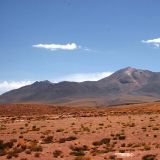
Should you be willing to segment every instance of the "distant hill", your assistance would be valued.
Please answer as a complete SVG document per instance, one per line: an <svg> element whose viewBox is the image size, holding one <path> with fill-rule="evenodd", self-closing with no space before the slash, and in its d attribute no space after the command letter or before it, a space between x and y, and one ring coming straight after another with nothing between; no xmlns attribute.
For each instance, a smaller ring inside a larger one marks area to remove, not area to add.
<svg viewBox="0 0 160 160"><path fill-rule="evenodd" d="M127 67L116 72L109 76L98 81L88 81L77 83L79 82L71 82L65 81L58 83L54 83L47 81L36 82L30 85L25 86L5 93L0 96L0 103L56 103L62 105L62 104L73 105L77 106L81 105L85 106L86 105L98 106L105 105L113 105L133 103L149 102L156 101L160 101L160 72L153 72L146 70L137 69L129 67Z"/></svg>

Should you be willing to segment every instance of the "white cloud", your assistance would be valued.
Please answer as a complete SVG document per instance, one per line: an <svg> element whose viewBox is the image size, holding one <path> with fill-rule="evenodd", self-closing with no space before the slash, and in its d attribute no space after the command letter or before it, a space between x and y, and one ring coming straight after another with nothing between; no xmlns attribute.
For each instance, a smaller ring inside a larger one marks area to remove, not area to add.
<svg viewBox="0 0 160 160"><path fill-rule="evenodd" d="M10 90L19 88L23 86L28 85L34 82L30 81L12 81L10 82L6 81L2 81L4 82L0 82L0 94L6 92Z"/></svg>
<svg viewBox="0 0 160 160"><path fill-rule="evenodd" d="M47 49L52 51L59 50L74 50L82 47L78 46L76 45L78 44L72 43L68 43L66 44L42 44L32 45L32 47L39 48Z"/></svg>
<svg viewBox="0 0 160 160"><path fill-rule="evenodd" d="M159 48L160 46L160 38L155 38L157 39L146 40L142 40L142 43L151 44L155 46L157 48Z"/></svg>
<svg viewBox="0 0 160 160"><path fill-rule="evenodd" d="M97 53L101 51L94 50L87 47L83 47L79 45L78 45L75 43L60 44L56 44L52 43L54 44L40 44L32 45L32 47L37 48L47 49L52 51L59 50L73 50L80 49L84 51L91 52L97 52Z"/></svg>
<svg viewBox="0 0 160 160"><path fill-rule="evenodd" d="M72 74L62 77L56 79L54 80L59 82L62 81L73 81L77 82L90 81L96 81L103 78L107 77L113 73L111 72L98 72L96 73L82 73Z"/></svg>

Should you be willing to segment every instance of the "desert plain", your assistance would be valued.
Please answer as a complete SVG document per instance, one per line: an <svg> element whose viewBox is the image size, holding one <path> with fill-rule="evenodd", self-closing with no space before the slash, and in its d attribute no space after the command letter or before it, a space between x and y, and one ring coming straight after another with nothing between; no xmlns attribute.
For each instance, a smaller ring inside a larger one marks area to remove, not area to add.
<svg viewBox="0 0 160 160"><path fill-rule="evenodd" d="M65 160L156 160L160 159L160 102L153 103L133 104L127 105L123 105L108 107L88 107L60 106L37 104L8 104L0 105L0 159L3 160L7 159L22 160Z"/></svg>

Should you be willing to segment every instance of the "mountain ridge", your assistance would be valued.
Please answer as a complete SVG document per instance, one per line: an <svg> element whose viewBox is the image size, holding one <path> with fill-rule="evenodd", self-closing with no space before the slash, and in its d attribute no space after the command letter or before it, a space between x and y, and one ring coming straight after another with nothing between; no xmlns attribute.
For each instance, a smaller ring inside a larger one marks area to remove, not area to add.
<svg viewBox="0 0 160 160"><path fill-rule="evenodd" d="M38 82L37 81L30 85L25 86L5 93L0 96L0 103L50 103L67 104L71 104L84 102L92 101L90 102L95 102L96 105L112 105L122 103L120 104L127 103L134 103L134 102L138 103L152 101L158 101L160 98L160 72L154 72L147 70L143 70L130 67L126 67L115 72L111 75L97 81L93 81L75 82L64 81L57 83L53 83L47 80Z"/></svg>

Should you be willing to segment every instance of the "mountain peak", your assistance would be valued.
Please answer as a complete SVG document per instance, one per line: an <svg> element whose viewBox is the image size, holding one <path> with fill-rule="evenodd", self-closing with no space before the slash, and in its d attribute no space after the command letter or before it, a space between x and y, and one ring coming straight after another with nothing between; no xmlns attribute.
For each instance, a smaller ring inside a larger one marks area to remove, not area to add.
<svg viewBox="0 0 160 160"><path fill-rule="evenodd" d="M129 66L129 67L124 68L117 71L113 73L114 74L110 76L113 77L115 77L116 75L116 77L129 76L129 77L135 72L140 70L135 68Z"/></svg>
<svg viewBox="0 0 160 160"><path fill-rule="evenodd" d="M138 69L128 66L128 67L121 69L121 71L133 71L138 70Z"/></svg>
<svg viewBox="0 0 160 160"><path fill-rule="evenodd" d="M131 67L127 67L123 69L122 69L126 75L131 76L133 72L137 70L137 69Z"/></svg>
<svg viewBox="0 0 160 160"><path fill-rule="evenodd" d="M43 80L45 81L37 81L32 84L51 84L53 83L47 80Z"/></svg>
<svg viewBox="0 0 160 160"><path fill-rule="evenodd" d="M133 70L137 69L130 66L127 67L123 69L126 70L128 70L135 69Z"/></svg>

